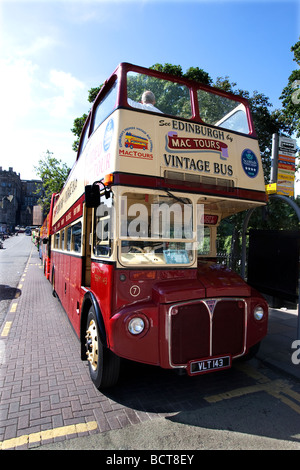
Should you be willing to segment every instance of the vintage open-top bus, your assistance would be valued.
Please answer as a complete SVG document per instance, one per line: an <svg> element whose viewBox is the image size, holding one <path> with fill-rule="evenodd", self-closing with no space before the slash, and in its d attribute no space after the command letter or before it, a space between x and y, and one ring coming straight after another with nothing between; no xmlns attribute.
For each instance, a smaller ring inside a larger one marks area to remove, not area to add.
<svg viewBox="0 0 300 470"><path fill-rule="evenodd" d="M266 200L261 157L248 103L245 99L202 84L129 64L125 63L119 65L102 87L86 120L80 140L77 159L65 185L54 205L51 234L50 280L80 339L82 359L88 359L91 378L98 389L117 383L121 358L188 372L192 375L230 367L233 359L251 354L267 332L268 306L264 299L231 270L216 263L216 240L217 228L222 218L264 204Z"/></svg>

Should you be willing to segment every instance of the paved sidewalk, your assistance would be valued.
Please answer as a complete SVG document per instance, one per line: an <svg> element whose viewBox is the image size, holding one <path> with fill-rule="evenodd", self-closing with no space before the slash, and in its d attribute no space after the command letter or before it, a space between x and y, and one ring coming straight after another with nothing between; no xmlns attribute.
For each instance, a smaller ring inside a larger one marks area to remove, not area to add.
<svg viewBox="0 0 300 470"><path fill-rule="evenodd" d="M127 423L138 423L151 418L147 413L139 413L116 403L97 391L91 381L86 363L80 360L79 341L63 309L56 298L51 295L51 285L43 275L37 251L33 249L21 280L22 295L12 302L0 333L0 444L5 441L1 448L30 448L42 443L52 442L71 437L116 429Z"/></svg>
<svg viewBox="0 0 300 470"><path fill-rule="evenodd" d="M159 378L158 382L153 381L150 367L144 375L141 384L136 378L139 368L126 370L126 392L121 389L115 394L97 392L90 379L87 364L80 360L79 342L58 300L51 295L51 285L44 277L37 251L34 247L18 287L21 291L21 295L12 301L0 332L0 449L28 449L62 440L115 430L121 430L130 424L139 425L170 416L179 410L189 412L193 410L200 399L189 381L182 381L178 387L178 379L172 371L163 371L161 376L156 367L155 373ZM300 379L300 365L293 365L291 359L292 350L291 345L296 338L297 326L297 311L270 310L269 334L263 342L258 358L263 361ZM223 387L229 386L225 377L218 379ZM135 380L131 381L130 372ZM163 407L161 402L163 389Z"/></svg>

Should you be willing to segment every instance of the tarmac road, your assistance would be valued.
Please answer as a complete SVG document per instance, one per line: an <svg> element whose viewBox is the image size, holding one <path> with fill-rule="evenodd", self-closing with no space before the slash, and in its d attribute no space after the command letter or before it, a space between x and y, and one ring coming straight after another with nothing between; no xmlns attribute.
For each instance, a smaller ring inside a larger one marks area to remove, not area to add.
<svg viewBox="0 0 300 470"><path fill-rule="evenodd" d="M25 266L32 250L36 249L32 243L31 237L24 234L20 234L17 236L11 236L3 242L3 249L0 249L0 327L1 327L8 309L10 302L21 293L17 287L18 285Z"/></svg>

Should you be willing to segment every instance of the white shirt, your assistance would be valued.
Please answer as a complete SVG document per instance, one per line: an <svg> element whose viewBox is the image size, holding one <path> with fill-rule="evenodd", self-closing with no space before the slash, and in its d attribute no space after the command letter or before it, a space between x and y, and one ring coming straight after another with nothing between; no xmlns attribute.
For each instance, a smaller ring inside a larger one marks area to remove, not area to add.
<svg viewBox="0 0 300 470"><path fill-rule="evenodd" d="M148 111L162 113L161 111L152 104L150 103L139 103L135 101L128 98L128 104L133 107L146 110Z"/></svg>

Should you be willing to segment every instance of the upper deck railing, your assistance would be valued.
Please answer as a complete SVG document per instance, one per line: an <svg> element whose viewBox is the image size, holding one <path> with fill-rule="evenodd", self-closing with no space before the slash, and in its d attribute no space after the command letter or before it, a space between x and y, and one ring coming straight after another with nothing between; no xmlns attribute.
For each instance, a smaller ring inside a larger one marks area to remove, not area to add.
<svg viewBox="0 0 300 470"><path fill-rule="evenodd" d="M104 84L95 101L85 124L80 141L78 157L86 153L88 179L91 183L91 168L98 161L99 174L106 171L159 177L168 180L168 184L179 181L232 192L233 188L260 192L264 201L265 198L263 172L258 144L248 101L242 97L193 81L126 63L122 63ZM155 101L143 102L145 91L155 96ZM250 198L244 194L242 197ZM255 200L258 196L253 194Z"/></svg>
<svg viewBox="0 0 300 470"><path fill-rule="evenodd" d="M249 107L248 101L242 97L190 80L126 63L121 63L102 87L95 101L85 124L80 142L79 155L85 146L87 139L112 111L120 107L133 109L141 111L150 111L218 127L256 137L255 131ZM156 103L154 108L141 103L142 94L148 89L155 95Z"/></svg>

